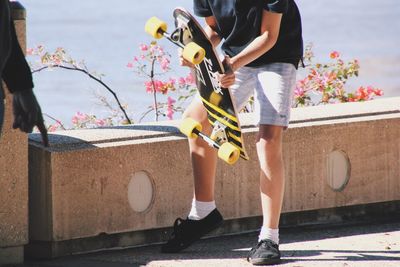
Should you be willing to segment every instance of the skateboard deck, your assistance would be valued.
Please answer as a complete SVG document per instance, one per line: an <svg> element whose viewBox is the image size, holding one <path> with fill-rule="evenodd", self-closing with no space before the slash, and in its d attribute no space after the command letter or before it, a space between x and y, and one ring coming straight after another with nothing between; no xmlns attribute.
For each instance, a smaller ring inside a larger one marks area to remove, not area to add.
<svg viewBox="0 0 400 267"><path fill-rule="evenodd" d="M146 25L146 31L158 38L164 36L169 40L183 49L183 57L195 64L194 75L195 73L197 88L203 104L207 112L209 121L213 128L211 135L209 136L201 132L201 125L195 121L189 118L183 120L180 130L189 137L195 137L199 136L205 140L208 144L218 149L218 156L232 165L240 157L248 161L249 158L245 150L241 128L236 109L229 89L221 87L216 77L216 73L225 73L225 69L213 47L199 23L189 12L182 8L176 8L173 13L175 24L175 29L171 34L167 33L167 27L165 23L155 18L151 18Z"/></svg>

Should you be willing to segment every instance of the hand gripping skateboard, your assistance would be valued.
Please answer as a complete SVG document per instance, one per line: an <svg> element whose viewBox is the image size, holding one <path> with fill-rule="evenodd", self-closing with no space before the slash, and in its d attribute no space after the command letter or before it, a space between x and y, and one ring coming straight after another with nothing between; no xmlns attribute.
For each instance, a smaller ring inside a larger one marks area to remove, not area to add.
<svg viewBox="0 0 400 267"><path fill-rule="evenodd" d="M229 89L220 87L216 77L216 72L225 73L225 69L218 57L209 39L208 39L201 26L191 14L182 8L176 8L173 13L175 21L175 30L171 33L167 33L167 24L159 19L155 17L150 18L145 25L145 30L156 39L165 37L170 41L183 49L183 57L195 65L195 70L196 84L203 104L208 114L208 119L212 126L213 130L210 136L202 132L202 127L200 123L191 118L187 118L183 120L180 127L180 131L190 138L195 138L199 136L210 145L218 149L218 156L229 164L234 164L240 157L246 160L249 159L244 146L242 133L236 110Z"/></svg>

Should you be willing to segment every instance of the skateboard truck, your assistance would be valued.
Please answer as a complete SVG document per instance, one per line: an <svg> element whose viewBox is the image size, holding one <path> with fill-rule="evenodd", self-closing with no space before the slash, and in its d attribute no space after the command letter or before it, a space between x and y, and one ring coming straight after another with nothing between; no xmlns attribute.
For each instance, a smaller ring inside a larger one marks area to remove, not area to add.
<svg viewBox="0 0 400 267"><path fill-rule="evenodd" d="M194 42L190 42L185 45L184 41L190 38L190 29L186 28L179 27L174 31L171 34L167 32L167 24L161 20L156 17L151 17L146 23L145 27L145 31L155 38L158 39L162 38L163 36L179 47L183 49L182 54L183 58L196 65L201 63L205 56L205 50L200 46Z"/></svg>
<svg viewBox="0 0 400 267"><path fill-rule="evenodd" d="M224 143L228 141L228 136L227 138L226 130L227 126L223 124L218 121L217 120L214 124L213 130L210 137L213 140L219 143Z"/></svg>
<svg viewBox="0 0 400 267"><path fill-rule="evenodd" d="M187 26L183 27L177 27L177 29L170 34L170 39L178 44L179 43L181 44L188 43L187 40L191 40L193 38L191 34L191 32ZM186 25L188 24L188 20L183 19L185 18L180 18L179 17L178 22L181 22L177 24L182 25ZM178 45L182 48L184 48L183 44L182 46Z"/></svg>
<svg viewBox="0 0 400 267"><path fill-rule="evenodd" d="M202 128L201 124L192 118L188 117L183 120L180 126L180 131L184 134L190 138L195 138L199 136L209 145L217 149L218 149L218 157L220 158L229 164L233 164L239 159L240 155L240 150L236 147L230 143L226 141L224 142L221 140L214 140L212 134L210 139L209 136L202 132ZM216 130L217 134L217 138L224 135L227 141L226 134L226 133L221 135L221 131L226 132L221 126L220 130ZM213 132L214 134L214 129Z"/></svg>

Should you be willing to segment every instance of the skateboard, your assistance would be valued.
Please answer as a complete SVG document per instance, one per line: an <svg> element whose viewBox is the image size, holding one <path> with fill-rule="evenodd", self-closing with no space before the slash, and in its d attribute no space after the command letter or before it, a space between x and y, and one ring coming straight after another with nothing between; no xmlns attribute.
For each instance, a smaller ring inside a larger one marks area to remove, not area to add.
<svg viewBox="0 0 400 267"><path fill-rule="evenodd" d="M200 137L211 146L218 149L218 157L230 164L234 164L240 157L246 160L250 159L245 150L240 124L230 91L226 88L222 88L219 84L216 77L216 72L223 73L228 70L221 62L210 41L207 37L201 26L189 12L182 8L176 8L173 13L175 24L175 30L171 33L167 33L167 24L163 21L155 17L150 18L145 25L145 31L157 39L164 37L173 43L183 49L182 56L187 60L195 65L194 71L196 79L196 84L203 104L208 114L208 119L211 124L213 129L210 136L202 132L202 127L200 123L191 118L187 118L183 120L180 126L180 131L190 138Z"/></svg>

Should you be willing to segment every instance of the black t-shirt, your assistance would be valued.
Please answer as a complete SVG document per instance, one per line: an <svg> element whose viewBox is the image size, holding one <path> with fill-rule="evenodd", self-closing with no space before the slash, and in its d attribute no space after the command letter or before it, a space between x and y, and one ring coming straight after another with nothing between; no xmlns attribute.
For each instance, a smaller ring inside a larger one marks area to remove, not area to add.
<svg viewBox="0 0 400 267"><path fill-rule="evenodd" d="M300 14L297 6L293 0L194 0L194 12L197 16L204 17L215 16L217 23L217 32L224 40L221 47L224 52L231 57L235 56L239 53L251 42L260 35L262 14L263 10L267 10L271 12L282 13L282 18L278 40L273 48L272 48L247 66L259 66L270 63L279 62L292 63L297 67L299 61L303 55L302 27Z"/></svg>

